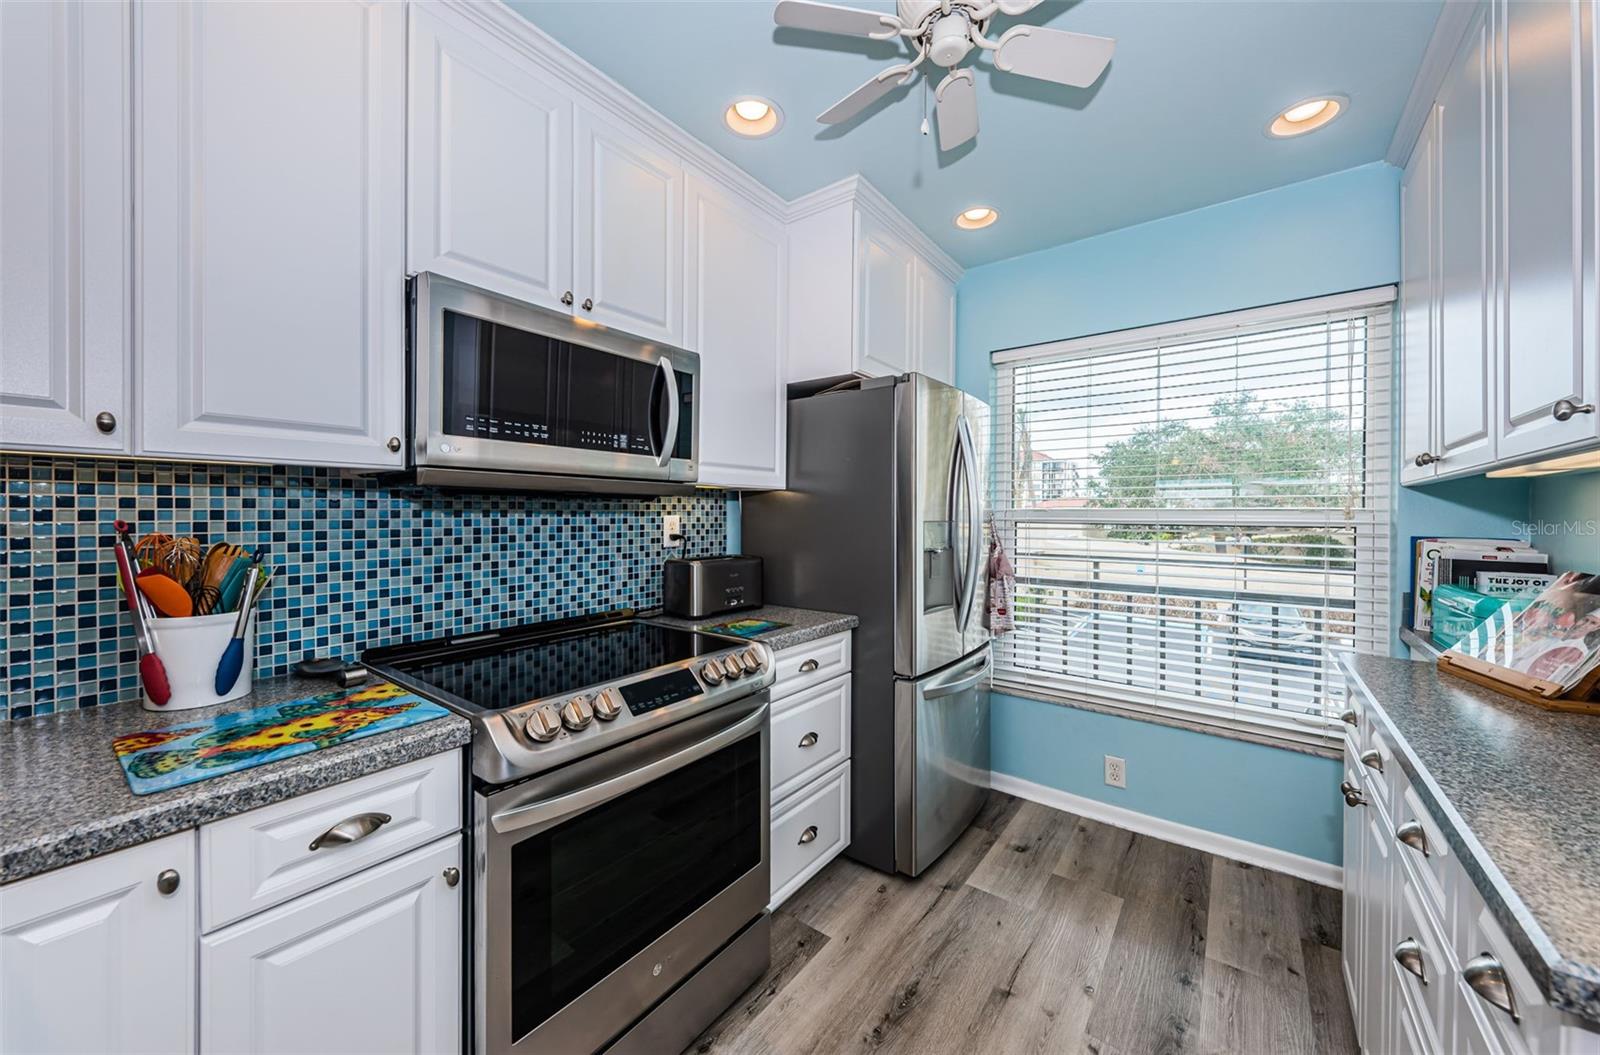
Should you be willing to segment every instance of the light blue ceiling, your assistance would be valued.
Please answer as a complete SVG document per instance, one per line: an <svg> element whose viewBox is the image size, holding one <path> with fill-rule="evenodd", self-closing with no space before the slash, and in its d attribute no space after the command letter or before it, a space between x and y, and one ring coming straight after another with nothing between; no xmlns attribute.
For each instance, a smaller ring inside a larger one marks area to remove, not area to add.
<svg viewBox="0 0 1600 1055"><path fill-rule="evenodd" d="M509 0L522 15L788 199L860 172L961 263L969 267L1378 160L1384 155L1440 8L1439 0L1080 0L1048 0L1023 21L1117 38L1117 54L1102 79L1090 89L1071 89L992 71L984 57L978 79L980 132L976 142L941 157L934 137L920 135L924 90L920 77L853 122L832 128L815 124L815 116L903 54L896 45L775 28L769 0ZM1348 112L1323 130L1292 140L1269 140L1263 128L1282 106L1321 92L1350 97ZM720 118L730 100L746 93L771 98L785 111L786 124L766 140L741 140L725 129ZM1000 208L1001 220L981 232L958 231L951 222L959 210L980 202ZM853 5L893 11L893 3L870 1Z"/></svg>

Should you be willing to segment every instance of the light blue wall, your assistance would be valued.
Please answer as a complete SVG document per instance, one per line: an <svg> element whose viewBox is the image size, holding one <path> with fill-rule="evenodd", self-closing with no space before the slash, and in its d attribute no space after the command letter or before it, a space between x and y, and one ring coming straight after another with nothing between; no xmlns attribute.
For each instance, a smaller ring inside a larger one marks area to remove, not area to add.
<svg viewBox="0 0 1600 1055"><path fill-rule="evenodd" d="M991 391L991 351L1394 283L1399 279L1399 171L1377 163L970 270L958 289L957 384L986 398ZM1338 861L1342 803L1336 794L1337 768L1330 760L1024 699L996 697L994 743L996 770L1168 819L1328 861ZM1508 534L1529 509L1527 484L1514 481L1470 481L1397 496L1395 598L1410 584L1403 548L1413 534ZM1125 791L1103 785L1102 755L1119 753L1129 761L1130 787ZM1169 172L1151 178L1182 178Z"/></svg>
<svg viewBox="0 0 1600 1055"><path fill-rule="evenodd" d="M1333 759L1310 756L1186 730L995 693L992 698L993 767L998 771L1082 796L1331 863L1341 861L1342 813L1332 803L1340 776L1340 763ZM1103 756L1109 753L1128 761L1128 789L1118 789L1103 785Z"/></svg>
<svg viewBox="0 0 1600 1055"><path fill-rule="evenodd" d="M1553 567L1560 570L1576 570L1600 574L1600 473L1582 473L1552 477L1535 478L1531 482L1529 521L1533 528L1529 535L1531 542L1551 555Z"/></svg>

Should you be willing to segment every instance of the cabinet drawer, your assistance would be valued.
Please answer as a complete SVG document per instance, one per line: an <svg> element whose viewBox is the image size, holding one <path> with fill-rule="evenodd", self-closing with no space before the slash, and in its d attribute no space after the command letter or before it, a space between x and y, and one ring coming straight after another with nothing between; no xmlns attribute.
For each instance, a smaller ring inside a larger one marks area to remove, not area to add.
<svg viewBox="0 0 1600 1055"><path fill-rule="evenodd" d="M1408 878L1402 882L1396 934L1390 961L1401 1004L1409 1009L1426 1051L1443 1051L1444 1030L1450 1021L1449 1000L1456 972L1450 953L1422 905L1416 885ZM1419 949L1424 978L1420 979L1401 964L1398 954L1402 942L1415 942Z"/></svg>
<svg viewBox="0 0 1600 1055"><path fill-rule="evenodd" d="M1452 853L1442 834L1424 808L1415 790L1406 782L1397 796L1393 813L1398 856L1405 861L1418 889L1419 897L1441 931L1448 917L1446 910L1449 887L1457 870Z"/></svg>
<svg viewBox="0 0 1600 1055"><path fill-rule="evenodd" d="M835 679L786 697L775 710L771 723L771 797L775 804L850 756L850 728L851 678L846 674Z"/></svg>
<svg viewBox="0 0 1600 1055"><path fill-rule="evenodd" d="M461 752L450 751L203 826L200 830L200 853L205 880L201 891L201 931L208 932L460 829ZM354 841L339 841L338 834L324 839L314 851L311 844L345 822ZM362 818L369 813L389 818L363 836Z"/></svg>
<svg viewBox="0 0 1600 1055"><path fill-rule="evenodd" d="M770 697L776 701L849 671L851 666L851 634L849 631L776 652L775 678Z"/></svg>
<svg viewBox="0 0 1600 1055"><path fill-rule="evenodd" d="M771 859L772 906L776 907L810 878L849 843L850 801L849 763L845 762L793 796L773 818L771 830Z"/></svg>
<svg viewBox="0 0 1600 1055"><path fill-rule="evenodd" d="M1371 729L1365 740L1366 746L1360 750L1357 760L1366 778L1371 795L1380 803L1386 814L1393 815L1394 807L1392 787L1397 779L1403 780L1392 748L1381 730ZM1376 766L1369 764L1375 760Z"/></svg>
<svg viewBox="0 0 1600 1055"><path fill-rule="evenodd" d="M1456 910L1459 914L1456 952L1458 961L1463 967L1479 956L1490 956L1501 964L1521 1017L1521 1023L1476 993L1466 982L1464 974L1458 975L1461 1000L1472 1005L1477 1013L1474 1017L1490 1039L1490 1046L1509 1055L1526 1055L1537 1048L1538 1024L1549 1014L1544 998L1502 929L1492 917L1475 888L1463 875Z"/></svg>

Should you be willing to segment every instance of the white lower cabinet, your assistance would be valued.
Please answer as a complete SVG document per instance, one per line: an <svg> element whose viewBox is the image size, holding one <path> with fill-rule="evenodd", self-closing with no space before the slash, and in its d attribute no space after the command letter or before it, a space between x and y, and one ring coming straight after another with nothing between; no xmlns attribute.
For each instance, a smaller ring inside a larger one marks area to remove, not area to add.
<svg viewBox="0 0 1600 1055"><path fill-rule="evenodd" d="M0 887L0 1053L54 1053L191 1052L195 1050L196 835L187 831Z"/></svg>
<svg viewBox="0 0 1600 1055"><path fill-rule="evenodd" d="M200 1037L202 1051L268 1053L440 1052L457 1049L461 1038L462 841L456 834L207 936L202 940Z"/></svg>
<svg viewBox="0 0 1600 1055"><path fill-rule="evenodd" d="M775 653L776 679L771 689L771 906L776 908L850 844L851 633L847 631Z"/></svg>
<svg viewBox="0 0 1600 1055"><path fill-rule="evenodd" d="M1464 866L1458 861L1392 752L1384 750L1379 771L1359 762L1358 745L1347 740L1343 780L1355 791L1345 815L1343 972L1361 1048L1369 1055L1455 1053L1494 1055L1573 1055L1600 1051L1600 1030L1550 1006L1489 911ZM1515 999L1515 1017L1473 988L1470 980L1485 967L1501 976ZM1371 700L1361 702L1361 721L1371 723ZM1370 730L1375 745L1384 746L1382 731Z"/></svg>

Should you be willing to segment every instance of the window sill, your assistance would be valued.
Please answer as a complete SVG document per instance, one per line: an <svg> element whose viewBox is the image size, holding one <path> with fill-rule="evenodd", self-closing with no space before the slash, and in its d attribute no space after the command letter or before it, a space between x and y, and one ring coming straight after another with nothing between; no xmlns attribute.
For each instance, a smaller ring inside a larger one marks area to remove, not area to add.
<svg viewBox="0 0 1600 1055"><path fill-rule="evenodd" d="M1316 756L1337 759L1343 756L1339 737L1322 738L1311 732L1296 736L1245 726L1189 720L1143 707L1117 705L1055 689L1044 689L997 677L991 684L992 692L1075 709L1116 716L1208 735Z"/></svg>

